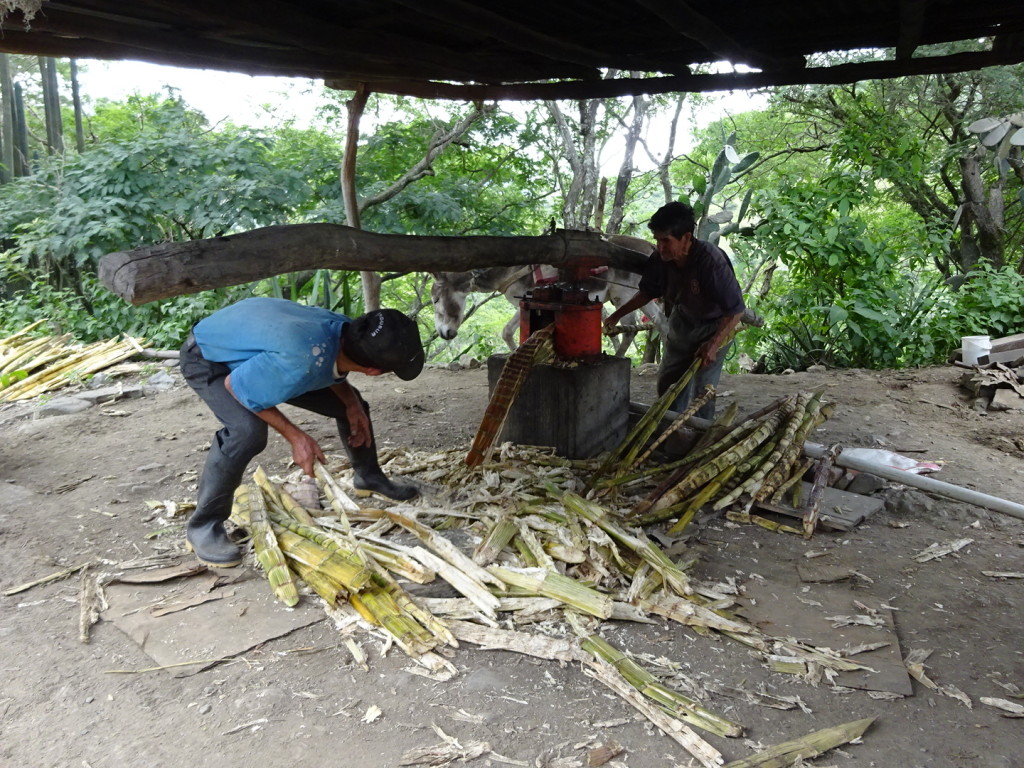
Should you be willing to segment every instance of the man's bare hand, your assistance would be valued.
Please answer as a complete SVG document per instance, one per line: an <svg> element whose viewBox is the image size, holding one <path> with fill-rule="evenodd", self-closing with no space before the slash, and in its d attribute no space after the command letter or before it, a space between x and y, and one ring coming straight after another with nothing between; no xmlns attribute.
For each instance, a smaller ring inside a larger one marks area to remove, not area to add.
<svg viewBox="0 0 1024 768"><path fill-rule="evenodd" d="M292 447L292 456L294 463L302 468L306 475L314 478L314 461L326 463L326 458L318 443L310 435L300 431L290 440Z"/></svg>
<svg viewBox="0 0 1024 768"><path fill-rule="evenodd" d="M346 408L347 417L350 429L350 435L348 439L349 445L352 447L371 446L372 442L372 437L370 421L364 409L357 403Z"/></svg>
<svg viewBox="0 0 1024 768"><path fill-rule="evenodd" d="M698 347L696 354L697 358L701 360L701 366L706 367L712 365L715 361L717 357L719 349L719 345L712 340L708 340Z"/></svg>

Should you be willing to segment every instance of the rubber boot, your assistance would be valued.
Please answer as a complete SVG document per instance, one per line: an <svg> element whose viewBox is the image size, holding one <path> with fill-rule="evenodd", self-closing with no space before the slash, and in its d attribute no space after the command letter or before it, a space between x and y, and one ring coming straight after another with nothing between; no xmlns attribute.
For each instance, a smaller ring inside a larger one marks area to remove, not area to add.
<svg viewBox="0 0 1024 768"><path fill-rule="evenodd" d="M375 493L397 501L407 501L419 495L419 489L411 484L394 482L385 475L379 466L375 445L353 448L346 444L346 450L350 458L354 473L353 483L357 496L367 496Z"/></svg>
<svg viewBox="0 0 1024 768"><path fill-rule="evenodd" d="M336 421L341 441L350 459L354 473L353 483L357 496L366 496L375 493L397 501L407 501L419 495L419 489L411 484L394 482L387 477L380 468L377 455L376 442L371 421L370 427L371 441L370 446L352 447L349 443L350 429L346 418L338 418ZM369 407L360 396L360 400L369 419Z"/></svg>
<svg viewBox="0 0 1024 768"><path fill-rule="evenodd" d="M240 482L245 464L240 472L222 455L215 440L210 450L199 485L196 508L188 522L186 530L186 544L189 550L194 552L201 563L215 568L228 568L238 566L242 561L242 553L236 544L228 537L224 525L230 514L234 491Z"/></svg>

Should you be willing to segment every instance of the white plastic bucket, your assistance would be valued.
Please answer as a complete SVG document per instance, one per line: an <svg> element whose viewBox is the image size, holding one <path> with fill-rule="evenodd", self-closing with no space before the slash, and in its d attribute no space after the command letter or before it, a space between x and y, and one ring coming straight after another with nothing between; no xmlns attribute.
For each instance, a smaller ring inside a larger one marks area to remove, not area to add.
<svg viewBox="0 0 1024 768"><path fill-rule="evenodd" d="M963 362L972 365L977 364L980 356L987 355L991 349L991 338L987 336L968 336L962 337L962 356Z"/></svg>

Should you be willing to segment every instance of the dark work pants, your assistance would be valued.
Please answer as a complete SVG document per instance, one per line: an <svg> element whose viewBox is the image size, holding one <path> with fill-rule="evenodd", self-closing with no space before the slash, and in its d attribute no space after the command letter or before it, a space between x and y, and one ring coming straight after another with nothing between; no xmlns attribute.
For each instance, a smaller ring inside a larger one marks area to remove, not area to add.
<svg viewBox="0 0 1024 768"><path fill-rule="evenodd" d="M718 319L701 323L692 323L676 310L669 318L670 329L665 340L663 359L658 373L657 390L659 397L669 390L689 368L696 356L697 348L713 336L719 325ZM670 407L677 412L685 411L695 393L700 394L708 385L717 387L731 343L721 347L713 364L701 367ZM715 399L713 398L697 411L696 416L706 419L714 419Z"/></svg>
<svg viewBox="0 0 1024 768"><path fill-rule="evenodd" d="M204 358L190 333L180 352L179 367L187 383L207 405L222 424L213 439L199 484L196 509L191 523L199 524L214 520L226 520L229 515L234 494L250 461L266 448L268 437L268 425L254 413L239 403L223 383L230 372L227 366ZM348 449L347 438L350 432L344 404L331 389L314 390L286 402L292 405L335 419L343 446ZM365 409L367 404L356 391Z"/></svg>

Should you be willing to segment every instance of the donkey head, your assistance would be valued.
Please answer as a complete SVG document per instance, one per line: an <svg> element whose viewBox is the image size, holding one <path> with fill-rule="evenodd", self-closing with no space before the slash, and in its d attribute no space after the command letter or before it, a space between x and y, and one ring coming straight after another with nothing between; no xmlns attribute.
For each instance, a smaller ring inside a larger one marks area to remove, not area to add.
<svg viewBox="0 0 1024 768"><path fill-rule="evenodd" d="M470 291L471 274L464 272L439 272L433 273L434 281L431 288L431 298L434 308L435 327L440 337L446 340L454 339L464 319L467 295Z"/></svg>

